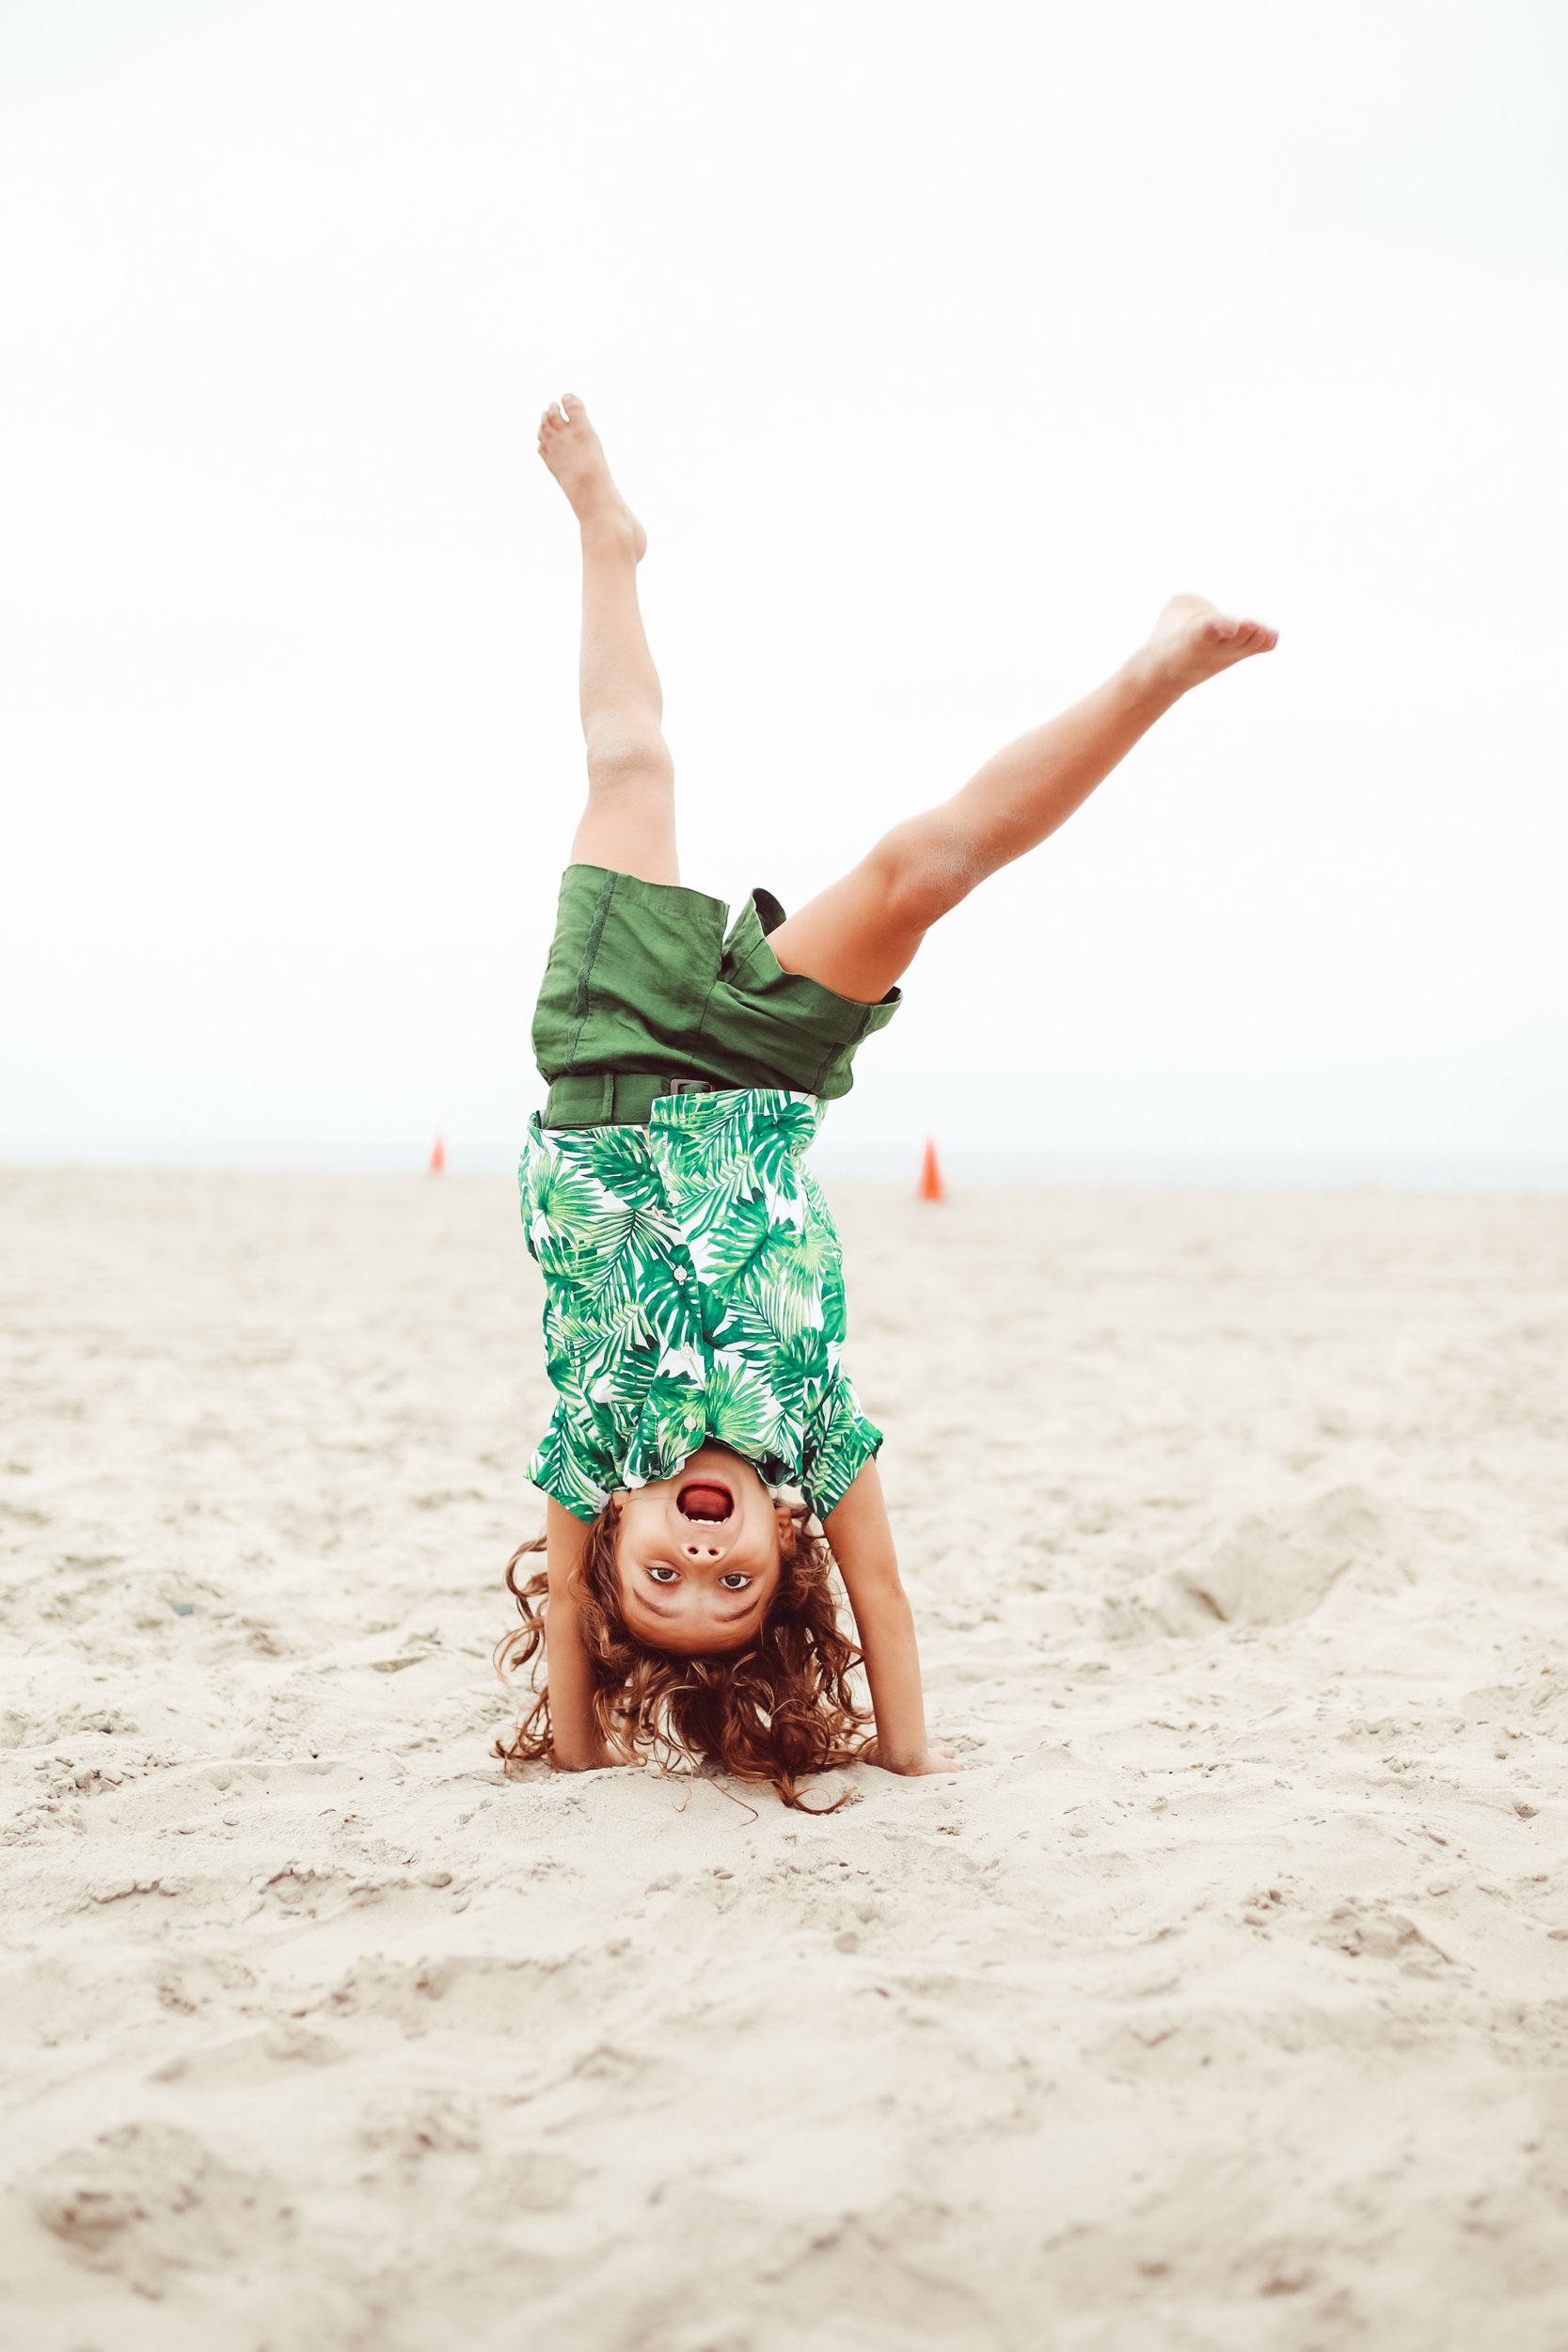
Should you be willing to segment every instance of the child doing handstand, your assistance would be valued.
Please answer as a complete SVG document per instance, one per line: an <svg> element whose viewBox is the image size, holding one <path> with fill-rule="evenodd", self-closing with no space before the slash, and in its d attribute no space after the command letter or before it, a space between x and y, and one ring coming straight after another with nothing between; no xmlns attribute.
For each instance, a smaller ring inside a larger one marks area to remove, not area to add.
<svg viewBox="0 0 1568 2352"><path fill-rule="evenodd" d="M546 1676L503 1757L577 1771L645 1760L707 1759L799 1804L799 1779L859 1758L908 1775L952 1768L951 1756L928 1747L912 1613L901 1581L876 1462L882 1433L865 1417L842 1360L846 1318L839 1239L805 1156L826 1101L847 1091L858 1044L895 1015L902 976L930 928L990 874L1033 849L1067 818L1161 715L1193 686L1275 643L1274 631L1186 595L1167 602L1148 642L1087 699L997 752L953 798L899 824L793 916L757 888L730 925L723 903L680 885L660 685L641 623L636 577L646 536L618 492L582 403L570 393L542 416L538 449L578 519L582 558L581 710L589 778L532 1031L548 1103L531 1120L519 1171L526 1237L545 1279L545 1349L557 1404L529 1473L546 1497L547 1533L515 1555L506 1578L524 1621L497 1650L508 1670L540 1660ZM841 1629L831 1577L837 1564L859 1644ZM874 1728L849 1680L863 1661Z"/></svg>

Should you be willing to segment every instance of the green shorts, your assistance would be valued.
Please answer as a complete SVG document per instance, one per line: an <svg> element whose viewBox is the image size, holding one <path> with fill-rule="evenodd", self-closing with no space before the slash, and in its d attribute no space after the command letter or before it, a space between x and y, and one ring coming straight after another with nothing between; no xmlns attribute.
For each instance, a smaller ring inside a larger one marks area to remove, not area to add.
<svg viewBox="0 0 1568 2352"><path fill-rule="evenodd" d="M784 1088L829 1100L850 1090L852 1056L863 1038L887 1025L902 998L896 986L876 1005L847 999L808 977L784 972L766 937L784 920L784 910L766 889L753 890L732 925L724 902L682 886L650 882L595 866L574 864L562 875L556 928L531 1030L537 1064L550 1089L542 1123L551 1128L645 1122L656 1097L687 1089Z"/></svg>

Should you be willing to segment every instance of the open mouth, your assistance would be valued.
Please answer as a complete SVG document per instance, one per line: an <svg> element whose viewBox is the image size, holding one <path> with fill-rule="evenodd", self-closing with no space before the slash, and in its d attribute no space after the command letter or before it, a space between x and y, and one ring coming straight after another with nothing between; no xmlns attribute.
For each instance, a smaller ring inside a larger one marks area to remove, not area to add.
<svg viewBox="0 0 1568 2352"><path fill-rule="evenodd" d="M710 1524L721 1523L729 1518L734 1508L733 1499L728 1489L713 1480L701 1480L685 1485L677 1493L676 1509L683 1517L695 1522Z"/></svg>

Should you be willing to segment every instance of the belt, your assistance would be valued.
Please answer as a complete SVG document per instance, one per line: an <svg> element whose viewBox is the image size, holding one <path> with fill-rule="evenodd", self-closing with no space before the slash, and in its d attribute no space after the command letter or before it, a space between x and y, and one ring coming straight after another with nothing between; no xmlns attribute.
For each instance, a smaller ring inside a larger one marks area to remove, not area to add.
<svg viewBox="0 0 1568 2352"><path fill-rule="evenodd" d="M648 1124L653 1104L658 1097L674 1094L705 1094L721 1090L716 1081L645 1072L562 1074L551 1083L542 1122L546 1128L589 1126L600 1124Z"/></svg>

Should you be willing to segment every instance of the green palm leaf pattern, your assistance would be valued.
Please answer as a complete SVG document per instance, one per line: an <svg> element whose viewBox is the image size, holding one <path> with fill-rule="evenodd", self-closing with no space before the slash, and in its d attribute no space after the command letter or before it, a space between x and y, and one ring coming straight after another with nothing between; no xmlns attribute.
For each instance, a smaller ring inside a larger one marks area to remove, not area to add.
<svg viewBox="0 0 1568 2352"><path fill-rule="evenodd" d="M756 1276L759 1263L777 1248L777 1229L772 1222L766 1201L758 1195L747 1194L734 1200L723 1218L692 1234L689 1246L696 1274L705 1286L723 1297Z"/></svg>
<svg viewBox="0 0 1568 2352"><path fill-rule="evenodd" d="M865 1418L840 1361L846 1327L841 1247L824 1197L803 1162L823 1107L807 1094L738 1089L707 1096L661 1098L648 1125L546 1131L535 1114L518 1168L526 1239L544 1274L546 1360L558 1405L529 1467L530 1479L580 1518L592 1518L611 1491L673 1475L707 1437L752 1461L768 1485L797 1486L824 1517L881 1442L881 1432Z"/></svg>

